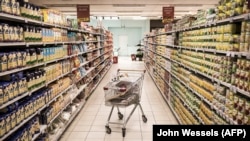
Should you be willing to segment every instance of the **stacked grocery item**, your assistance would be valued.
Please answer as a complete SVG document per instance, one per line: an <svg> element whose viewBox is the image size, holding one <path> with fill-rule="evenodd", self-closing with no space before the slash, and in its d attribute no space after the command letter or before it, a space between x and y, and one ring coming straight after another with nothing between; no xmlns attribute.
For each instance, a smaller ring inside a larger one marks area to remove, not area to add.
<svg viewBox="0 0 250 141"><path fill-rule="evenodd" d="M217 5L216 15L217 13L217 18L215 19L220 20L227 18L240 15L245 13L249 13L248 2L247 0L220 0L219 3L218 7Z"/></svg>

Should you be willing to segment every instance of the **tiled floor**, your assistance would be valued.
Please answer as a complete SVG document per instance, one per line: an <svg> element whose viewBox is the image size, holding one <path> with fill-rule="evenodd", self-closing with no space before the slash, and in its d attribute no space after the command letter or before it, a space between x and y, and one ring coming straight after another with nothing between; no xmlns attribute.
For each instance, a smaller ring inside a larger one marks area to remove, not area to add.
<svg viewBox="0 0 250 141"><path fill-rule="evenodd" d="M114 64L92 95L90 97L81 112L64 134L61 139L61 141L152 141L152 124L178 124L166 103L162 97L150 76L146 73L145 75L141 100L142 107L148 120L146 124L142 121L141 114L139 108L137 108L128 123L126 127L126 134L125 138L122 137L122 133L121 126L116 124L112 124L110 125L112 132L111 134L106 134L105 129L106 122L111 108L104 105L104 93L103 88L106 83L111 79L112 75L116 72L117 68L136 69L144 69L144 65L143 62L135 61L131 61L130 57L119 57L119 64ZM132 107L133 106L121 109L121 111L124 115L125 118L131 111ZM117 115L117 110L115 109L111 119L113 121L119 121Z"/></svg>

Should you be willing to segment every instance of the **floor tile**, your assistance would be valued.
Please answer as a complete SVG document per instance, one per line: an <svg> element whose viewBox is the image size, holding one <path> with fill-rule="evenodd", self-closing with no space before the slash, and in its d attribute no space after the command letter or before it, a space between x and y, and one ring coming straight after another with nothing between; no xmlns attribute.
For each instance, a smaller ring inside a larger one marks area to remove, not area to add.
<svg viewBox="0 0 250 141"><path fill-rule="evenodd" d="M73 132L86 132L90 131L91 126L89 125L84 125L86 126L82 125L76 125L74 129L73 128Z"/></svg>
<svg viewBox="0 0 250 141"><path fill-rule="evenodd" d="M102 139L104 140L105 136L106 133L104 132L89 132L87 138L88 139L89 138Z"/></svg>
<svg viewBox="0 0 250 141"><path fill-rule="evenodd" d="M88 133L89 132L71 132L69 136L68 140L73 139L85 139L87 137Z"/></svg>
<svg viewBox="0 0 250 141"><path fill-rule="evenodd" d="M122 134L122 125L116 124L108 124L112 131L111 134L107 134L105 127L109 114L111 110L111 106L105 105L104 93L103 88L110 80L112 76L112 74L116 74L117 68L137 69L143 69L144 67L143 62L132 62L130 58L121 57L118 64L113 64L113 66L93 93L88 99L85 106L67 130L62 137L60 141L152 141L152 131L153 125L158 124L178 124L170 109L155 85L150 76L146 73L143 84L141 99L140 103L147 119L146 124L142 120L142 115L138 106L126 125L126 135L123 139ZM134 105L124 108L120 108L121 113L124 115L124 119L126 119L132 110ZM117 109L115 108L112 114L110 121L114 122L118 122L123 124L123 120L118 120Z"/></svg>
<svg viewBox="0 0 250 141"><path fill-rule="evenodd" d="M105 131L105 126L99 125L94 125L90 128L90 132L105 132L106 130Z"/></svg>

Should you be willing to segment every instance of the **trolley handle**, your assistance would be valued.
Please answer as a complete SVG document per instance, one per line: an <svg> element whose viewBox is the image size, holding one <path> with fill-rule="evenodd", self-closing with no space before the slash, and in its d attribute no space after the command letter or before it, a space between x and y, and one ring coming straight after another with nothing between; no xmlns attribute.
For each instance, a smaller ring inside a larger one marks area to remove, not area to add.
<svg viewBox="0 0 250 141"><path fill-rule="evenodd" d="M137 70L127 69L118 69L117 72L124 71L134 71L134 72L138 71L142 71L144 73L147 71L145 69L141 70L143 69L138 70L140 69Z"/></svg>
<svg viewBox="0 0 250 141"><path fill-rule="evenodd" d="M127 89L126 87L118 87L114 88L110 87L106 87L102 88L105 90L114 89L112 90L117 90L121 92L125 92Z"/></svg>

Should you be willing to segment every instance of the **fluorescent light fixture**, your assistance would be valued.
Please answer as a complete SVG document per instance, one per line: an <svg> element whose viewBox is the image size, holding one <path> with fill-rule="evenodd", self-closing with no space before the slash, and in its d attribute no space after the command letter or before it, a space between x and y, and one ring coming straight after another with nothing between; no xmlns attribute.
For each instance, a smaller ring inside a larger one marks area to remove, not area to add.
<svg viewBox="0 0 250 141"><path fill-rule="evenodd" d="M118 20L120 18L118 17L111 17L112 20Z"/></svg>
<svg viewBox="0 0 250 141"><path fill-rule="evenodd" d="M146 20L147 18L148 17L135 16L133 16L132 19L135 20Z"/></svg>
<svg viewBox="0 0 250 141"><path fill-rule="evenodd" d="M97 17L98 20L102 21L103 19L103 17Z"/></svg>
<svg viewBox="0 0 250 141"><path fill-rule="evenodd" d="M111 20L111 17L104 17L104 20Z"/></svg>
<svg viewBox="0 0 250 141"><path fill-rule="evenodd" d="M113 7L145 7L145 4L113 4Z"/></svg>
<svg viewBox="0 0 250 141"><path fill-rule="evenodd" d="M77 13L75 12L63 12L63 14L68 15L77 15Z"/></svg>

